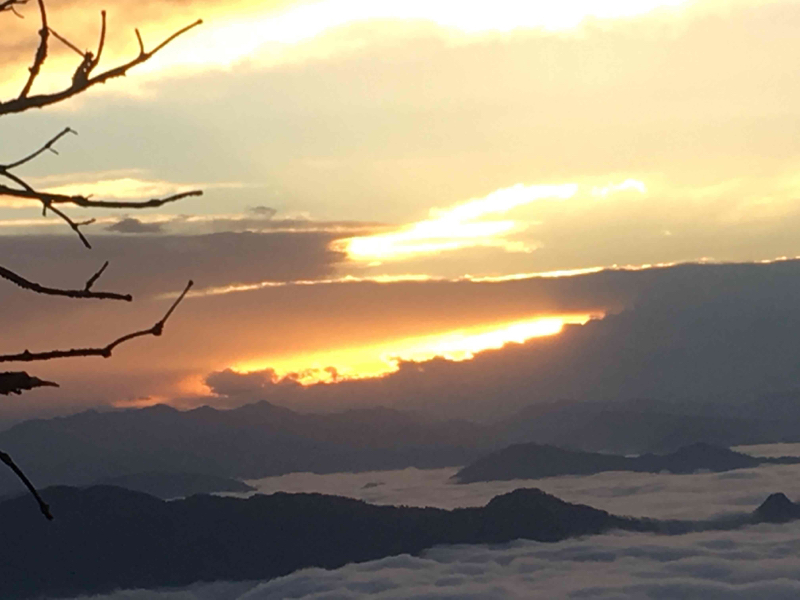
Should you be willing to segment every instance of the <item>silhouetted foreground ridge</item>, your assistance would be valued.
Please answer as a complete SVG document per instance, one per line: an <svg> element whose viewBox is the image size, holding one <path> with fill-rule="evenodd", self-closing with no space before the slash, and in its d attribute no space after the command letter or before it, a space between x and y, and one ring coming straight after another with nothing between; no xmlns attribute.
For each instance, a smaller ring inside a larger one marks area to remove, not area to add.
<svg viewBox="0 0 800 600"><path fill-rule="evenodd" d="M359 500L329 495L279 493L242 499L201 495L169 502L138 492L110 486L79 488L57 486L42 491L57 516L53 523L42 520L35 504L27 495L0 503L0 599L67 596L106 592L117 589L182 586L201 581L270 579L307 567L337 568L346 564L419 551L441 544L501 543L519 539L553 542L573 536L595 534L613 529L668 534L731 529L762 522L781 522L800 518L800 507L781 494L773 494L752 514L706 521L664 521L620 517L588 506L568 503L537 489L520 489L494 498L484 507L451 510L371 505Z"/></svg>
<svg viewBox="0 0 800 600"><path fill-rule="evenodd" d="M768 458L754 457L725 448L699 443L683 447L672 453L663 455L649 454L633 457L594 453L563 449L553 446L531 443L513 445L483 457L459 471L453 478L460 483L484 481L522 479L535 479L563 475L586 475L610 471L625 471L654 473L667 472L678 474L689 474L698 471L722 472L731 470L756 467L762 464L800 464L800 458L794 457Z"/></svg>
<svg viewBox="0 0 800 600"><path fill-rule="evenodd" d="M523 489L495 498L484 507L452 510L371 505L359 500L318 494L289 494L257 495L247 499L200 496L169 502L141 493L110 486L98 486L87 488L55 487L44 490L45 499L55 508L56 521L44 522L30 498L23 496L0 503L0 564L4 565L0 585L0 598L77 595L123 588L148 588L185 585L198 581L267 579L312 566L336 568L346 564L405 553L415 553L438 544L500 543L520 538L553 542L571 536L597 533L613 528L639 528L635 520L617 517L588 506L571 504L535 489Z"/></svg>

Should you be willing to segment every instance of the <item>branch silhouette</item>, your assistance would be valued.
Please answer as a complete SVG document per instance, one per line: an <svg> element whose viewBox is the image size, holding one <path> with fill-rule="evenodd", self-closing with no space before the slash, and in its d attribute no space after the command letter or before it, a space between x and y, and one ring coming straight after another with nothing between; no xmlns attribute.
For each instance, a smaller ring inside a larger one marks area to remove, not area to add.
<svg viewBox="0 0 800 600"><path fill-rule="evenodd" d="M40 20L39 41L25 82L18 96L0 103L0 117L62 102L84 92L95 85L126 75L129 70L146 61L177 38L201 24L203 20L198 20L174 32L148 52L138 28L134 30L139 48L138 54L129 61L93 75L99 64L106 41L107 27L106 11L101 11L100 29L96 52L82 51L73 43L55 30L49 22L44 0L36 0ZM14 170L29 163L48 151L58 155L55 145L68 134L77 134L72 128L66 127L35 150L12 162L0 165L0 196L34 200L42 205L42 216L46 216L48 210L64 221L85 247L90 249L91 245L81 228L94 223L94 219L79 221L74 219L62 209L65 204L80 208L133 209L155 208L190 197L202 195L202 191L196 190L140 201L93 200L90 194L68 195L38 190ZM163 317L150 328L125 335L102 347L51 351L0 356L0 362L26 362L48 360L59 358L95 356L110 357L117 346L140 337L162 335L165 324L194 283L190 280L185 288ZM47 60L50 41L52 37L79 55L80 61L75 69L69 86L53 93L33 94L32 90ZM82 289L65 289L46 286L28 279L6 267L0 266L0 277L27 291L47 295L81 299L132 301L132 295L113 292L92 291L93 287L108 267L108 261L88 279ZM0 395L18 394L41 387L58 387L57 383L46 381L22 371L0 372ZM48 520L53 518L49 508L30 481L7 453L0 451L0 461L11 468L35 498L41 511ZM10 12L21 18L16 9L28 3L28 0L0 0L0 13Z"/></svg>
<svg viewBox="0 0 800 600"><path fill-rule="evenodd" d="M112 292L95 292L91 290L92 286L102 274L108 266L108 260L101 269L90 278L83 289L64 289L48 287L42 285L28 280L7 268L0 266L0 277L10 281L20 287L27 290L46 295L61 296L79 299L105 299L126 301L130 302L134 298L129 294L123 294Z"/></svg>
<svg viewBox="0 0 800 600"><path fill-rule="evenodd" d="M53 520L53 516L50 511L49 505L45 503L36 489L21 469L16 465L11 456L4 452L0 451L0 461L7 465L12 470L28 489L37 502L42 513L48 520Z"/></svg>
<svg viewBox="0 0 800 600"><path fill-rule="evenodd" d="M0 116L22 112L34 108L40 108L66 100L97 84L104 83L110 79L123 76L132 68L146 61L178 37L203 23L201 18L170 35L150 51L146 51L139 29L134 29L139 45L139 55L127 62L91 77L91 73L98 66L105 40L106 32L105 10L103 12L100 39L96 58L92 52L80 53L75 46L53 31L48 25L44 0L37 0L41 19L40 40L30 71L30 75L19 97L0 103ZM70 86L57 92L45 94L28 95L47 57L49 34L51 33L84 56L75 72ZM9 7L18 3L12 2Z"/></svg>
<svg viewBox="0 0 800 600"><path fill-rule="evenodd" d="M105 358L111 357L113 350L120 345L135 338L152 335L157 337L162 335L165 324L174 311L189 291L193 285L193 281L190 280L182 292L163 317L150 328L124 335L103 347L83 348L64 350L57 350L33 353L26 350L22 353L7 355L0 355L0 363L7 362L26 362L43 361L63 358L99 356Z"/></svg>

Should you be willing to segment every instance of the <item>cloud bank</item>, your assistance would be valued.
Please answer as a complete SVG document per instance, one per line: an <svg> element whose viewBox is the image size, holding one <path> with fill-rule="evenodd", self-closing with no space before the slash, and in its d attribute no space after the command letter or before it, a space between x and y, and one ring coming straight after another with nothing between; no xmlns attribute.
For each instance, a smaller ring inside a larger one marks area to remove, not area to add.
<svg viewBox="0 0 800 600"><path fill-rule="evenodd" d="M711 531L672 536L614 533L550 544L521 541L495 546L459 546L434 548L417 557L403 555L332 570L310 569L264 583L250 582L237 589L215 584L174 591L130 591L92 597L96 600L236 600L409 599L469 599L588 598L595 600L664 600L752 598L782 600L796 597L800 590L800 522L781 525L757 525L733 531ZM586 477L563 477L536 481L536 485L563 497L612 510L637 506L636 513L667 518L699 516L721 508L742 512L752 510L772 490L791 488L790 496L800 493L798 466L791 472L769 466L738 473L678 476L646 474L605 474ZM502 492L485 484L451 485L452 495L445 490L444 476L450 470L410 471L317 476L298 474L260 482L265 492L274 490L335 492L353 496L376 494L388 501L421 505L428 500L456 507L484 503L480 493L473 493L469 499L457 497L465 488L482 489L482 495ZM777 445L758 451L786 452L787 446Z"/></svg>

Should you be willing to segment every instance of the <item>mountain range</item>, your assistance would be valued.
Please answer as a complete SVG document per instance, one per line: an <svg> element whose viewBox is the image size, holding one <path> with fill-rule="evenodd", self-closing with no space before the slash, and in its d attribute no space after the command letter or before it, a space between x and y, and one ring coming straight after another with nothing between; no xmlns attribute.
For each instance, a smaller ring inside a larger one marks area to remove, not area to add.
<svg viewBox="0 0 800 600"><path fill-rule="evenodd" d="M10 454L38 486L107 483L127 485L163 496L156 486L135 486L116 477L137 477L140 484L153 474L170 478L176 495L227 490L226 486L193 487L187 483L191 477L221 477L229 479L251 479L303 471L321 473L462 466L513 443L535 443L576 450L622 454L667 453L697 442L725 446L800 440L800 393L783 393L738 406L721 415L715 403L686 405L668 404L645 400L610 402L583 402L563 401L529 406L511 418L490 423L435 419L423 413L381 408L305 414L262 401L227 410L205 407L184 411L161 405L140 409L104 412L90 410L72 416L24 421L0 433L0 449ZM0 497L20 491L21 486L10 471L0 469Z"/></svg>
<svg viewBox="0 0 800 600"><path fill-rule="evenodd" d="M427 419L414 413L381 408L356 410L327 414L302 414L263 401L231 410L217 410L208 406L183 412L164 405L136 410L106 412L88 411L67 417L26 421L0 433L0 448L11 455L36 485L42 487L59 484L88 485L116 477L153 473L206 475L240 479L250 479L303 471L321 473L395 469L408 467L433 468L466 464L490 448L486 427L465 421L442 421ZM0 496L20 490L20 484L9 470L0 469Z"/></svg>
<svg viewBox="0 0 800 600"><path fill-rule="evenodd" d="M465 467L452 477L459 483L472 483L482 481L525 479L536 479L564 475L587 475L611 471L624 471L654 473L667 472L675 474L690 474L699 471L721 472L739 469L753 468L763 464L800 464L800 457L761 458L751 456L728 449L714 446L702 442L683 447L674 452L660 455L650 453L632 457L608 454L593 453L564 449L553 446L533 443L513 445L483 457Z"/></svg>
<svg viewBox="0 0 800 600"><path fill-rule="evenodd" d="M518 539L552 542L575 536L595 534L614 529L640 532L673 533L714 529L730 529L758 522L782 522L800 517L800 507L779 493L771 496L755 512L737 519L716 522L662 521L621 517L584 505L568 503L537 489L521 489L496 497L483 507L450 510L372 505L359 500L329 495L276 493L241 499L199 495L169 502L141 493L110 486L79 488L60 486L42 490L57 518L51 523L42 518L32 498L24 495L0 503L0 563L4 566L0 583L0 599L17 599L99 593L120 589L182 586L201 581L241 581L276 578L305 567L337 568L346 564L406 553L415 554L435 545L503 543Z"/></svg>

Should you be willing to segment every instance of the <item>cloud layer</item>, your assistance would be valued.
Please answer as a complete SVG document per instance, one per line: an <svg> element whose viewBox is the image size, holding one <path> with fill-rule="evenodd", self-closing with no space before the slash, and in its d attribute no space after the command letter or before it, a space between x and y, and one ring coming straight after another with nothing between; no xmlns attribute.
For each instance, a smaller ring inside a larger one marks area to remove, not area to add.
<svg viewBox="0 0 800 600"><path fill-rule="evenodd" d="M459 546L434 548L417 557L403 555L332 570L308 569L268 582L243 584L239 591L216 584L179 591L133 591L93 597L97 600L138 600L145 597L160 600L303 600L379 598L384 600L466 598L474 599L583 598L611 600L738 598L776 600L795 598L800 591L800 523L780 525L757 525L733 531L712 531L673 536L615 533L548 544L522 541L496 546ZM764 467L735 473L679 476L644 474L606 474L587 477L563 477L537 481L535 485L566 498L613 510L635 506L634 514L664 517L710 516L714 510L749 512L771 491L782 489L795 497L800 492L797 465L789 473L782 467ZM360 497L374 494L386 501L463 506L483 503L486 495L500 492L485 484L449 485L453 493L448 492L443 478L447 471L410 471L326 476L296 475L260 481L263 491L320 491ZM783 444L760 450L784 454L792 450ZM459 496L465 488L483 489L467 498Z"/></svg>

